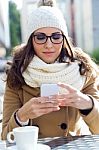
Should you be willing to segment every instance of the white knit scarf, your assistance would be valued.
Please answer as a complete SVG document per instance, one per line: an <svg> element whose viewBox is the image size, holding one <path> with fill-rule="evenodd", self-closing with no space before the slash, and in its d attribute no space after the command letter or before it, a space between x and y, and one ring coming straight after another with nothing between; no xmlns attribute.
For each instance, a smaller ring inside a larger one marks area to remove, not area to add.
<svg viewBox="0 0 99 150"><path fill-rule="evenodd" d="M53 64L47 64L39 58L36 56L35 55L27 68L23 74L24 79L27 85L29 85L31 87L40 87L42 83L59 83L59 82L71 85L79 90L81 90L85 82L85 76L82 76L80 75L78 61L74 62L72 62L72 63L68 65L67 63L59 63L57 62Z"/></svg>

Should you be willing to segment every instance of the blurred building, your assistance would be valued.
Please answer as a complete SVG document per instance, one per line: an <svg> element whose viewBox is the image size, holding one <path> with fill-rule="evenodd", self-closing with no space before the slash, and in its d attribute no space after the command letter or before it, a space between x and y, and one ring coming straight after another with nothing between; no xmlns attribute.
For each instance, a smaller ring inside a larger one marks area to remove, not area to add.
<svg viewBox="0 0 99 150"><path fill-rule="evenodd" d="M96 50L98 48L99 50L99 0L91 0L92 2L92 10L93 14L92 12L93 27L93 45Z"/></svg>
<svg viewBox="0 0 99 150"><path fill-rule="evenodd" d="M97 48L99 48L99 40L98 42L99 36L99 17L98 12L99 4L99 0L63 0L56 0L58 6L62 11L66 20L68 30L70 38L71 37L72 37L74 42L77 46L82 48L83 50L89 52L87 53L92 53L93 50ZM27 38L26 31L26 21L28 16L31 11L32 10L36 8L37 0L24 0L23 3L21 19L22 25L22 36L23 42L26 42Z"/></svg>
<svg viewBox="0 0 99 150"><path fill-rule="evenodd" d="M83 50L89 52L87 53L92 53L93 49L94 49L93 36L93 26L92 13L93 15L92 8L92 0L82 0L84 1L78 0L72 0L74 12L74 24L75 28L74 26L75 32L75 40L77 44L77 46L81 47Z"/></svg>
<svg viewBox="0 0 99 150"><path fill-rule="evenodd" d="M58 4L58 5L61 9L65 17L67 23L68 31L69 29L69 34L73 39L77 46L81 47L83 50L89 52L87 53L92 53L92 51L98 48L99 50L99 17L98 13L99 9L99 0L68 0L60 1L62 0L57 0Z"/></svg>
<svg viewBox="0 0 99 150"><path fill-rule="evenodd" d="M9 31L9 21L8 17L9 19L8 10L8 1L6 0L2 0L4 1L0 0L0 56L1 58L4 54L5 56L6 48L9 48L10 46Z"/></svg>

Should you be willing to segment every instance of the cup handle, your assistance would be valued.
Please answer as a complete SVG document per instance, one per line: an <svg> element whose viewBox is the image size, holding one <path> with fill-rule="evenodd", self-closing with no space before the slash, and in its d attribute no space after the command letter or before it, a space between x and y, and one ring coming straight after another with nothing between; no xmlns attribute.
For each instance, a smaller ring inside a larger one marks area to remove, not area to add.
<svg viewBox="0 0 99 150"><path fill-rule="evenodd" d="M9 132L7 135L7 139L9 143L15 143L15 138L13 139L11 139L11 135L15 136L14 135L13 132Z"/></svg>

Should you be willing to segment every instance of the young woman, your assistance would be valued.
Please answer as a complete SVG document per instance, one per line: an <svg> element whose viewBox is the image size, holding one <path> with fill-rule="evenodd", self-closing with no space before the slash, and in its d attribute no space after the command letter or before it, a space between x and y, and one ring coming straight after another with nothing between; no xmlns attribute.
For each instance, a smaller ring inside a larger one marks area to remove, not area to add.
<svg viewBox="0 0 99 150"><path fill-rule="evenodd" d="M39 137L67 136L71 134L79 135L84 134L82 128L83 122L85 122L89 128L90 132L93 134L99 133L99 94L97 82L97 67L88 55L84 53L81 49L74 47L70 42L65 21L59 9L54 6L52 0L46 1L40 1L39 7L35 10L33 12L28 19L28 41L26 45L18 47L14 55L12 64L7 74L7 82L4 99L3 113L2 134L2 139L6 139L7 133L14 128L18 126L34 125L39 127ZM56 83L60 88L60 93L49 97L47 96L40 96L40 88L43 83L50 83L48 84Z"/></svg>

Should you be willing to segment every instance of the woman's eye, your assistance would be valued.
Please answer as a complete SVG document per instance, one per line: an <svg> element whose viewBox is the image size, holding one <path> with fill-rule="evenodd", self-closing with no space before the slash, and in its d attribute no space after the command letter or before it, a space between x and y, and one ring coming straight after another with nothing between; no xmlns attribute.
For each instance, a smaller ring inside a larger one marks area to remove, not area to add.
<svg viewBox="0 0 99 150"><path fill-rule="evenodd" d="M53 34L52 37L54 39L58 39L62 38L62 35L60 34Z"/></svg>
<svg viewBox="0 0 99 150"><path fill-rule="evenodd" d="M36 37L38 40L42 40L46 38L45 35L39 34L41 35L37 35Z"/></svg>

